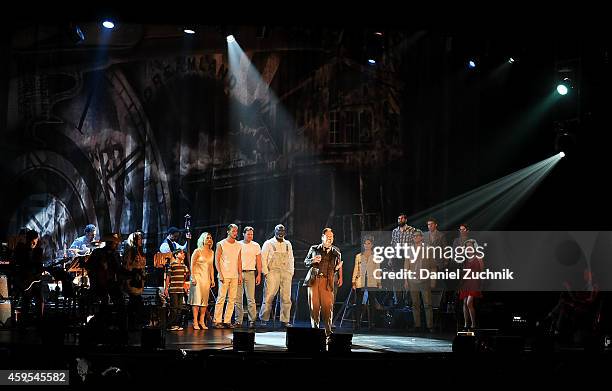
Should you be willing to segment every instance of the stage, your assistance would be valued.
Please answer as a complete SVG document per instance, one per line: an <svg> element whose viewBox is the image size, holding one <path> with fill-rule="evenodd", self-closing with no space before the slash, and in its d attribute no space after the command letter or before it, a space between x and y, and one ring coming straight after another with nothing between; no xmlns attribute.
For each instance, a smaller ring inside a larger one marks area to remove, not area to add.
<svg viewBox="0 0 612 391"><path fill-rule="evenodd" d="M528 350L500 353L463 353L452 352L452 335L421 334L384 330L376 330L353 334L351 352L319 352L315 353L288 351L285 345L286 332L281 330L256 331L254 352L234 351L232 345L233 330L189 330L165 332L165 349L142 348L139 331L130 332L127 344L99 344L95 346L82 346L77 335L68 333L62 343L45 341L40 331L33 329L18 330L0 330L0 365L6 369L47 369L69 370L70 385L128 384L139 385L159 385L176 376L210 386L220 386L226 389L260 388L272 381L278 387L297 387L307 378L323 376L319 371L325 371L326 384L365 386L373 381L380 386L394 384L400 379L405 380L425 376L440 385L453 385L456 379L464 375L467 368L477 371L479 379L498 380L511 375L515 381L536 377L559 381L569 371L595 375L612 363L610 351L597 353L580 350L554 352L536 352ZM349 330L335 330L341 334Z"/></svg>
<svg viewBox="0 0 612 391"><path fill-rule="evenodd" d="M384 330L353 333L351 352L368 353L448 353L452 351L452 335L444 334L412 333ZM190 326L181 331L165 331L165 350L199 351L204 350L232 350L233 336L233 330L223 329L194 330ZM286 332L281 330L255 330L254 352L286 352ZM43 343L41 332L35 329L27 329L25 330L0 330L0 345L38 345ZM141 331L129 331L128 336L128 348L141 348ZM64 346L77 346L79 342L79 336L68 332L65 337ZM339 333L350 333L350 330L338 330Z"/></svg>

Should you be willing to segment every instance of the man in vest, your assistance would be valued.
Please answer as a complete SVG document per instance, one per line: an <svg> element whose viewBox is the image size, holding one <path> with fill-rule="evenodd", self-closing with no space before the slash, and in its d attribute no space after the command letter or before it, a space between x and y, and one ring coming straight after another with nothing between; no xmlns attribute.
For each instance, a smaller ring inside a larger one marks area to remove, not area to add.
<svg viewBox="0 0 612 391"><path fill-rule="evenodd" d="M311 246L305 261L305 266L309 269L303 285L308 287L308 299L311 317L311 327L318 328L322 316L326 335L329 337L332 332L333 302L334 304L334 284L335 286L334 274L342 267L341 254L339 249L333 245L334 235L331 228L326 228L322 231L321 244ZM343 284L341 279L337 281L339 287Z"/></svg>
<svg viewBox="0 0 612 391"><path fill-rule="evenodd" d="M171 253L177 250L181 249L186 251L187 243L181 246L178 242L180 235L180 230L175 227L171 227L168 229L168 233L167 237L161 245L160 244L159 252L164 253Z"/></svg>
<svg viewBox="0 0 612 391"><path fill-rule="evenodd" d="M289 322L291 307L291 284L294 271L294 258L291 243L285 239L285 228L281 223L275 227L275 236L265 242L262 248L262 272L265 276L264 293L264 302L261 308L260 318L264 327L269 320L272 307L274 303L274 298L280 289L281 310L280 319L283 327L291 326Z"/></svg>

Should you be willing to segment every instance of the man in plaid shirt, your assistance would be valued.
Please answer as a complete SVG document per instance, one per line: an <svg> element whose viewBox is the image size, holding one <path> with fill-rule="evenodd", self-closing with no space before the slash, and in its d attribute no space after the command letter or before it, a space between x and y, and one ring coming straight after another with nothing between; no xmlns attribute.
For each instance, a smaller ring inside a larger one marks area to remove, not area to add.
<svg viewBox="0 0 612 391"><path fill-rule="evenodd" d="M403 213L398 216L398 226L392 232L392 236L391 245L394 246L399 243L400 244L406 243L408 246L412 246L414 243L414 235L416 228L407 225L407 216Z"/></svg>
<svg viewBox="0 0 612 391"><path fill-rule="evenodd" d="M398 244L402 245L413 246L414 244L414 234L416 230L414 227L407 225L407 217L405 213L400 213L398 217L398 226L392 232L391 246L394 247ZM403 288L403 282L397 282L397 280L391 280L390 287L393 293L393 299L394 305L398 304L397 292ZM395 272L400 270L404 264L404 259L398 260L392 258L388 260L388 267L390 270Z"/></svg>

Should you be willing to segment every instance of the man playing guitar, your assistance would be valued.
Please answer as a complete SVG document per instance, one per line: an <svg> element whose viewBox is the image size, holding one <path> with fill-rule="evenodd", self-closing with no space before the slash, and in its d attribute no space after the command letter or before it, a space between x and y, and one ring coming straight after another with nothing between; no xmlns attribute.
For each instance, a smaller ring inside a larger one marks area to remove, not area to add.
<svg viewBox="0 0 612 391"><path fill-rule="evenodd" d="M94 240L96 236L97 230L96 226L92 224L88 224L85 228L84 235L74 240L69 249L72 254L76 256L82 256L89 255L93 249L103 247L105 243Z"/></svg>

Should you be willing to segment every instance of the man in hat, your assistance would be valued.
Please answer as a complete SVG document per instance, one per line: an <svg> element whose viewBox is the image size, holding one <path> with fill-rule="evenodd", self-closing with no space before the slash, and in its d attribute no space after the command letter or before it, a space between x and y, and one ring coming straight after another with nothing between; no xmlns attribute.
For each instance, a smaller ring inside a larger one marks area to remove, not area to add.
<svg viewBox="0 0 612 391"><path fill-rule="evenodd" d="M183 245L179 245L178 241L180 237L180 230L176 227L170 227L168 230L168 234L166 239L164 241L160 246L159 251L162 253L171 253L175 251L180 249L185 250L187 246L187 242Z"/></svg>

